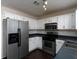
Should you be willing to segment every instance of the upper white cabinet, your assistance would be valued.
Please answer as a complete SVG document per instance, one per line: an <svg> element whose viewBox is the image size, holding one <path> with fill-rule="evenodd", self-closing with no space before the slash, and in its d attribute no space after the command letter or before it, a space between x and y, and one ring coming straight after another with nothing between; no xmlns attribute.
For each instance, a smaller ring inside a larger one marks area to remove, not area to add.
<svg viewBox="0 0 79 59"><path fill-rule="evenodd" d="M37 24L38 24L37 27L38 25L38 29L44 29L45 27L45 23L50 23L57 22L58 24L58 29L76 29L76 18L75 14L76 16L75 12L73 13L71 13L57 16L46 18L39 20Z"/></svg>
<svg viewBox="0 0 79 59"><path fill-rule="evenodd" d="M71 18L72 24L71 25L72 29L76 29L76 13L73 13L72 16L72 20Z"/></svg>
<svg viewBox="0 0 79 59"><path fill-rule="evenodd" d="M70 13L72 14L67 14L58 16L58 29L75 29L76 25L76 22L75 13Z"/></svg>
<svg viewBox="0 0 79 59"><path fill-rule="evenodd" d="M76 29L76 18L75 14L76 16L75 12L71 13L70 13L62 15L50 17L42 19L37 21L37 29L45 29L45 23L50 23L57 22L58 24L58 29Z"/></svg>
<svg viewBox="0 0 79 59"><path fill-rule="evenodd" d="M29 21L29 29L37 29L37 21L33 19L27 21Z"/></svg>
<svg viewBox="0 0 79 59"><path fill-rule="evenodd" d="M50 18L50 23L56 22L57 24L58 22L58 17L56 16L52 17L50 17L51 19Z"/></svg>

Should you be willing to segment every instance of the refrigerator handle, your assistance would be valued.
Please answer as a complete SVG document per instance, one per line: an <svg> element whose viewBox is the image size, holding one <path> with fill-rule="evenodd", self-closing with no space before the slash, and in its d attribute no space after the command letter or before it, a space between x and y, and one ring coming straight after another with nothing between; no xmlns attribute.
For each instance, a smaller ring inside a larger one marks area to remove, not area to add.
<svg viewBox="0 0 79 59"><path fill-rule="evenodd" d="M18 47L22 46L21 45L21 30L22 29L18 28Z"/></svg>

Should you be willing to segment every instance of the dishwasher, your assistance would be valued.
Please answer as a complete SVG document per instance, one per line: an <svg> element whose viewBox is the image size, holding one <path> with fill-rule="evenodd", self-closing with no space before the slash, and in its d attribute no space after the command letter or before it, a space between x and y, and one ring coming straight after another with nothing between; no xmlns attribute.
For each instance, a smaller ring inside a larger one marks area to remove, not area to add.
<svg viewBox="0 0 79 59"><path fill-rule="evenodd" d="M77 59L77 41L71 41L69 40L65 42L63 46L60 50L56 55L54 59Z"/></svg>

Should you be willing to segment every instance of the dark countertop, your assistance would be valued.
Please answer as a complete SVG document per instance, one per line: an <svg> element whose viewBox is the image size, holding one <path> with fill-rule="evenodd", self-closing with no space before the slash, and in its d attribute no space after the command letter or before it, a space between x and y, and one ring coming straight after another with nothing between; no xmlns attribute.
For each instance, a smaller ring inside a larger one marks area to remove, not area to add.
<svg viewBox="0 0 79 59"><path fill-rule="evenodd" d="M41 34L47 34L47 32L53 32L55 35L57 32L57 35L65 36L76 37L77 37L77 31L29 31L29 34L35 34L33 35L37 34L41 35L39 34L43 35Z"/></svg>
<svg viewBox="0 0 79 59"><path fill-rule="evenodd" d="M54 35L57 36L59 37L56 37L56 39L65 40L73 40L77 41L77 36L73 36L63 35L56 34L52 35L53 37ZM46 35L46 33L31 33L33 34L29 34L29 38L36 37L44 37L42 36Z"/></svg>
<svg viewBox="0 0 79 59"><path fill-rule="evenodd" d="M33 34L29 34L29 38L34 37L42 37L47 34L37 33L31 33Z"/></svg>

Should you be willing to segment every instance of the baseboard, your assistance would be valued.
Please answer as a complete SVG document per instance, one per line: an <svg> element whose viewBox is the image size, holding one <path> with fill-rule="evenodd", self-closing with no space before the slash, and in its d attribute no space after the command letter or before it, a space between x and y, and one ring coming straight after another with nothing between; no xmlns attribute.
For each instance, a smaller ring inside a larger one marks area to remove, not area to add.
<svg viewBox="0 0 79 59"><path fill-rule="evenodd" d="M7 57L3 57L5 58L1 58L3 59L7 59Z"/></svg>

